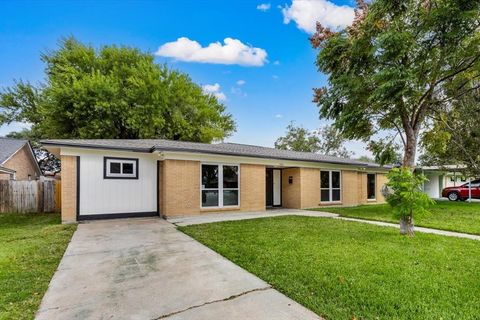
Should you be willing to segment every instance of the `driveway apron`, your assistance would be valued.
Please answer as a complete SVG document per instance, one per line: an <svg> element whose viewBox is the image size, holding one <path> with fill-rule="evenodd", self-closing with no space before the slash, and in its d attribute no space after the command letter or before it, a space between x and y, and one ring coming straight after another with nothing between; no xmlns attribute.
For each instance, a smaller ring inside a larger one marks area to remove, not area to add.
<svg viewBox="0 0 480 320"><path fill-rule="evenodd" d="M179 231L170 223L161 219L126 219L98 221L80 224L71 241L42 301L36 319L187 319L321 319L315 314L272 288L265 282Z"/></svg>

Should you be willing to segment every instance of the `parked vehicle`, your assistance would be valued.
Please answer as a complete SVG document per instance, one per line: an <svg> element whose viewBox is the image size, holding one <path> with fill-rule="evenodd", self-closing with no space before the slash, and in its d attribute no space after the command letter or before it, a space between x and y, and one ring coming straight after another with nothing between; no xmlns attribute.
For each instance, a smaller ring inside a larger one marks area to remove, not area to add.
<svg viewBox="0 0 480 320"><path fill-rule="evenodd" d="M480 199L480 180L474 180L469 183L464 184L459 186L443 188L442 193L442 197L447 197L451 201L455 201L459 200L463 201L469 198L469 185L471 182L471 197L473 198Z"/></svg>

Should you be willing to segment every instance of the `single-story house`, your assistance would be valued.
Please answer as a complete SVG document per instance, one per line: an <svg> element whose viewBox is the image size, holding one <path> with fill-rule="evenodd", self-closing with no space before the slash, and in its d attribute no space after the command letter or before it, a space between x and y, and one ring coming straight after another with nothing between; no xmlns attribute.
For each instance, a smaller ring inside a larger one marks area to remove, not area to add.
<svg viewBox="0 0 480 320"><path fill-rule="evenodd" d="M31 145L28 140L7 138L0 137L0 180L34 180L39 178L42 174L41 170L36 159Z"/></svg>
<svg viewBox="0 0 480 320"><path fill-rule="evenodd" d="M46 140L42 142L48 150L61 158L62 174L62 222L69 222L90 219L147 216L159 215L165 217L196 215L213 212L262 211L270 207L297 208L309 208L330 205L354 206L359 204L384 202L380 189L386 181L387 169L375 164L312 153L296 152L243 144L227 143L210 144L163 140L100 140Z"/></svg>

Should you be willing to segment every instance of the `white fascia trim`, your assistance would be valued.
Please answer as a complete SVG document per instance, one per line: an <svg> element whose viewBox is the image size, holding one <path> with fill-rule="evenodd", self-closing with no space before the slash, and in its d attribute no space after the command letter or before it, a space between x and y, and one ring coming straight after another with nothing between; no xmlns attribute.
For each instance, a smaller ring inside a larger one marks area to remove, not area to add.
<svg viewBox="0 0 480 320"><path fill-rule="evenodd" d="M299 161L275 159L238 156L221 155L217 155L202 153L176 152L166 152L155 152L158 154L159 160L184 160L206 162L230 164L256 164L270 166L280 168L296 167L315 168L332 170L351 170L372 173L384 173L390 171L385 168L368 168L354 165L336 164L317 162Z"/></svg>
<svg viewBox="0 0 480 320"><path fill-rule="evenodd" d="M86 153L84 152L99 154L108 154L125 155L140 154L150 156L156 160L181 160L229 164L256 164L269 166L279 168L297 167L312 168L316 168L328 170L347 170L364 172L369 173L385 173L390 170L386 168L371 168L355 165L335 164L319 162L298 161L240 156L223 155L203 153L189 152L156 151L152 153L148 153L123 150L122 151L107 149L77 148L61 147L60 151L60 155L72 156L76 156Z"/></svg>
<svg viewBox="0 0 480 320"><path fill-rule="evenodd" d="M15 174L16 172L16 170L0 166L0 172L8 174Z"/></svg>
<svg viewBox="0 0 480 320"><path fill-rule="evenodd" d="M82 148L74 147L75 148L67 147L60 147L60 155L69 156L80 156L86 153L91 154L110 156L129 157L134 158L139 155L149 157L153 160L161 160L157 154L143 152L139 152L126 150L99 149L86 148Z"/></svg>

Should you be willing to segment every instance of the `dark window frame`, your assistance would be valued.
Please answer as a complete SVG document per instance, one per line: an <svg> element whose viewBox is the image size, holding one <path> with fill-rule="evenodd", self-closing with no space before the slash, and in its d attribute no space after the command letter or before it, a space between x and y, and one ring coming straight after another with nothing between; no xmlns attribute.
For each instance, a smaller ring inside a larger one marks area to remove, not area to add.
<svg viewBox="0 0 480 320"><path fill-rule="evenodd" d="M370 201L375 201L377 192L376 193L377 185L377 177L376 173L367 173L367 200ZM373 176L373 197L370 197L369 191L370 185L369 177Z"/></svg>
<svg viewBox="0 0 480 320"><path fill-rule="evenodd" d="M241 175L240 164L213 163L204 162L200 164L200 208L204 209L227 208L240 208L240 185ZM203 184L203 166L216 166L218 171L218 184L216 188L205 188ZM231 167L237 167L237 188L224 187L224 167ZM203 206L203 191L217 191L218 196L218 202L216 206ZM229 205L224 205L224 191L237 191L237 204Z"/></svg>
<svg viewBox="0 0 480 320"><path fill-rule="evenodd" d="M137 158L133 158L113 157L105 156L104 158L103 173L103 178L106 179L134 180L138 180L139 178L139 159ZM123 172L123 163L127 162L130 163L135 163L134 176L109 176L108 173L109 168L108 167L108 161L111 160L117 160L122 164L120 167Z"/></svg>
<svg viewBox="0 0 480 320"><path fill-rule="evenodd" d="M342 201L342 188L343 190L342 181L342 170L335 170L329 169L327 170L320 170L320 202L323 203L341 203ZM321 179L322 172L328 173L328 187L322 187L322 177ZM339 186L337 187L333 187L333 173L338 173L338 178ZM328 191L328 200L322 200L322 191ZM337 200L333 200L333 193L334 191L338 191L339 195L339 199Z"/></svg>

